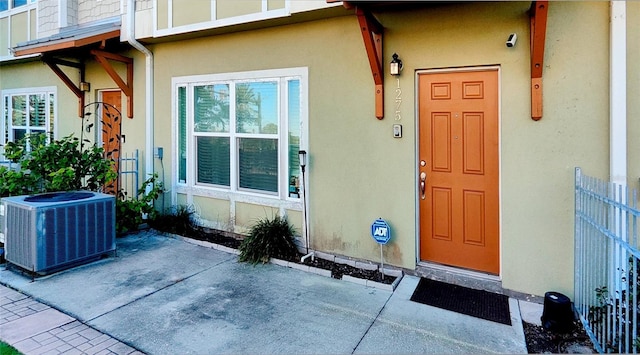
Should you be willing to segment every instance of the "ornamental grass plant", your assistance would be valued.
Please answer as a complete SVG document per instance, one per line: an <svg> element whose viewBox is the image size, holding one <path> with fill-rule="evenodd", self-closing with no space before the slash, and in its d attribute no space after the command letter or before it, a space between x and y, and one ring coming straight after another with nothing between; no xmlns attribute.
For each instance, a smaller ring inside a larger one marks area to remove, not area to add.
<svg viewBox="0 0 640 355"><path fill-rule="evenodd" d="M248 235L242 242L239 247L240 254L239 261L255 264L260 262L265 263L269 262L269 258L276 258L284 260L294 260L300 256L294 240L294 228L285 217L277 215L272 218L264 218L259 220L252 226Z"/></svg>

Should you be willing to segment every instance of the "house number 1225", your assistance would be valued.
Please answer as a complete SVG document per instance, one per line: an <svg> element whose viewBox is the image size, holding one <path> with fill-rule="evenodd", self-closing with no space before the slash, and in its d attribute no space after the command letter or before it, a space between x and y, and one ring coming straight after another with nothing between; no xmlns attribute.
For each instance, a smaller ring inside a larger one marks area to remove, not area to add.
<svg viewBox="0 0 640 355"><path fill-rule="evenodd" d="M400 121L402 117L401 118L401 113L400 108L402 101L402 91L400 87L400 82L398 77L397 82L397 87L395 91L396 92L395 103L396 103L395 118L396 121Z"/></svg>

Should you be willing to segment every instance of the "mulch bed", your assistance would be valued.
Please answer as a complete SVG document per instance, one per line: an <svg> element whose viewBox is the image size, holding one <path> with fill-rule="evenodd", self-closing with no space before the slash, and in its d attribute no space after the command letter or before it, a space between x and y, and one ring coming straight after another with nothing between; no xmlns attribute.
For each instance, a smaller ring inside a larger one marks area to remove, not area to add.
<svg viewBox="0 0 640 355"><path fill-rule="evenodd" d="M523 322L525 337L528 353L542 354L557 353L597 353L583 327L579 321L575 321L573 332L563 333L557 333L547 330L541 326Z"/></svg>
<svg viewBox="0 0 640 355"><path fill-rule="evenodd" d="M333 278L341 279L343 275L348 275L357 278L388 284L392 284L397 277L385 275L383 279L381 272L374 270L367 270L354 267L344 264L342 264L319 258L307 258L304 263L299 262L303 254L299 254L297 258L293 258L287 261L307 265L326 270L331 270ZM225 246L234 249L238 249L242 241L242 236L234 233L201 227L196 228L189 228L189 230L181 233L176 233L184 236L188 238L205 241Z"/></svg>

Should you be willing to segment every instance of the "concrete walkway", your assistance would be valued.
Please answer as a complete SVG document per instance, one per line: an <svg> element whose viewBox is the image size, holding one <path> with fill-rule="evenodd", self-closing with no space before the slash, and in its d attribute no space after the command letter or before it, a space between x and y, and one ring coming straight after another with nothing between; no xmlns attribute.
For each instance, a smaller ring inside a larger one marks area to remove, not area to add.
<svg viewBox="0 0 640 355"><path fill-rule="evenodd" d="M253 266L238 262L235 255L146 232L119 239L117 256L38 279L34 282L12 269L0 268L0 283L11 288L0 286L0 338L26 354L62 353L115 354L146 353L150 354L291 353L309 354L474 353L526 353L518 301L510 299L512 327L423 305L409 300L419 279L407 275L403 279L394 293L270 264Z"/></svg>

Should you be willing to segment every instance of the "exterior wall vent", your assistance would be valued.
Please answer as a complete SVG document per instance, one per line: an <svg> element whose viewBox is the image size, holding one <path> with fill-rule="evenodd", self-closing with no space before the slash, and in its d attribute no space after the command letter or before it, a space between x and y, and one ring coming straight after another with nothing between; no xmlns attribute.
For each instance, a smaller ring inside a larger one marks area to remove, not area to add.
<svg viewBox="0 0 640 355"><path fill-rule="evenodd" d="M99 258L104 254L115 250L115 196L94 192L78 191L76 192L60 192L29 196L19 196L3 198L0 202L2 206L2 232L5 237L6 261L35 273L44 274L60 270Z"/></svg>

